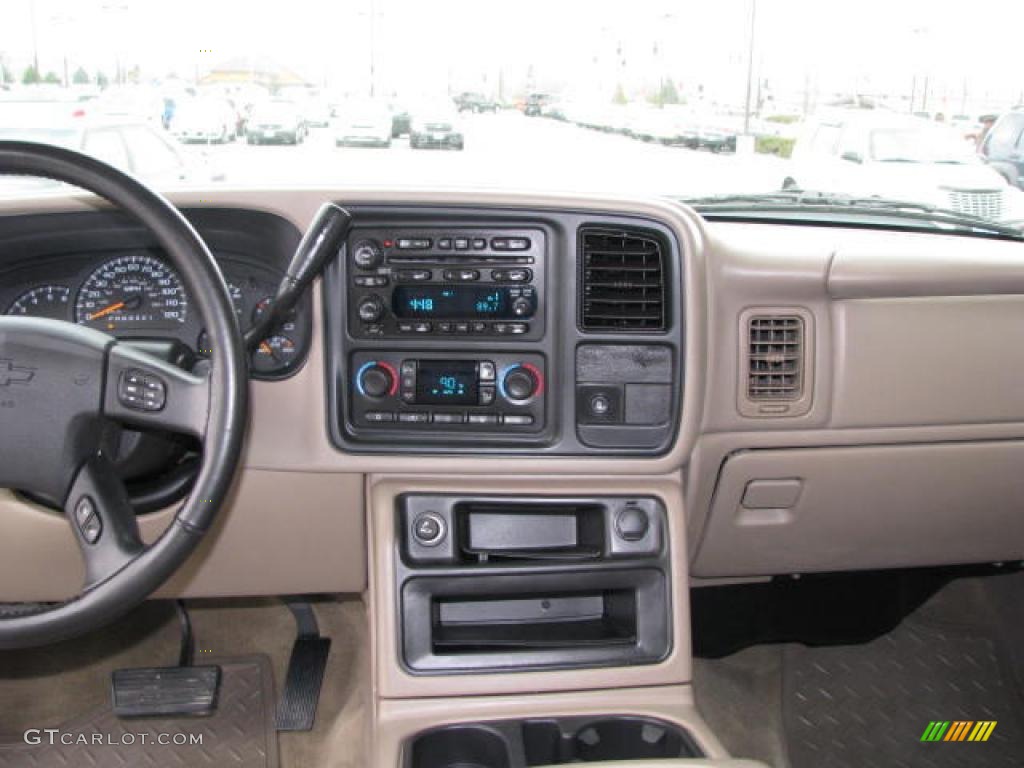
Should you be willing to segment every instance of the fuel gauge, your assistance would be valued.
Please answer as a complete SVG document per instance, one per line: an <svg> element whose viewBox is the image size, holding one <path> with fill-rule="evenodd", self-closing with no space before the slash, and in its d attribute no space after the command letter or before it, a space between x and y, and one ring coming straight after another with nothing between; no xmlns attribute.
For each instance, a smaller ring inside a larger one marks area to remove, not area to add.
<svg viewBox="0 0 1024 768"><path fill-rule="evenodd" d="M288 370L294 363L297 357L297 346L293 339L283 334L278 334L263 340L252 354L252 371L265 374L280 374Z"/></svg>

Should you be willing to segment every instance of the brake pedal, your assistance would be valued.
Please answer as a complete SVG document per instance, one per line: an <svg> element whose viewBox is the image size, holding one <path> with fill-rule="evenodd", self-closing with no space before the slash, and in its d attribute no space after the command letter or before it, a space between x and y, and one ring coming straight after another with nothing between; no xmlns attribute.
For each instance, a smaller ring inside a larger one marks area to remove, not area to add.
<svg viewBox="0 0 1024 768"><path fill-rule="evenodd" d="M202 716L211 714L216 708L222 669L216 665L193 666L192 662L194 653L191 623L183 603L178 600L175 604L181 626L181 639L178 665L171 667L132 668L115 670L111 676L113 714L121 718L147 717Z"/></svg>
<svg viewBox="0 0 1024 768"><path fill-rule="evenodd" d="M309 731L313 728L331 642L331 638L321 637L312 604L303 600L286 600L296 622L297 634L290 657L283 694L279 702L276 717L277 731Z"/></svg>

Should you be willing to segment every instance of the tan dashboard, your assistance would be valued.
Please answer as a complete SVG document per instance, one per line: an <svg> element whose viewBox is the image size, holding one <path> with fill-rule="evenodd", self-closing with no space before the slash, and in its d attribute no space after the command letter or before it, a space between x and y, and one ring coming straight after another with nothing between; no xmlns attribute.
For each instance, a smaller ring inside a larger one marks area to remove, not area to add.
<svg viewBox="0 0 1024 768"><path fill-rule="evenodd" d="M516 476L529 493L529 478L563 487L601 477L602 489L636 495L667 484L677 489L670 508L685 535L675 577L681 589L689 576L713 578L852 568L1018 559L1024 556L1023 486L1019 469L1024 449L1024 261L1020 244L948 235L741 223L707 223L688 208L668 201L461 192L362 190L223 190L175 193L173 202L187 208L245 208L275 213L303 230L325 199L345 204L495 207L532 213L557 210L642 217L667 228L684 254L676 298L682 302L683 378L678 431L669 451L654 457L605 456L376 454L341 450L331 441L327 421L328 375L322 290L314 290L312 342L307 363L290 379L252 383L252 419L242 472L230 507L189 567L167 584L164 594L225 595L362 591L368 584L366 522L392 513L363 498L367 477L450 484L454 492L473 488L497 476ZM0 541L0 600L57 599L77 589L81 572L75 545L62 519L7 493L0 500L5 534ZM800 328L798 397L762 398L751 359L754 323L781 320ZM85 198L47 198L0 206L0 214L93 209ZM148 536L159 530L168 513L155 513L143 523ZM552 257L571 261L575 253L557 251ZM51 552L46 563L27 554Z"/></svg>

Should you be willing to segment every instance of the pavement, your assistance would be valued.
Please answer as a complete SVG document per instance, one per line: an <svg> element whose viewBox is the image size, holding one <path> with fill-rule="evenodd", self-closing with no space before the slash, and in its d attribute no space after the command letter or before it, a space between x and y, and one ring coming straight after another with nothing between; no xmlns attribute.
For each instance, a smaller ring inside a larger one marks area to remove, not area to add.
<svg viewBox="0 0 1024 768"><path fill-rule="evenodd" d="M721 154L644 142L625 136L586 129L571 124L509 111L496 114L466 115L461 119L465 140L465 150L410 149L407 137L395 139L389 148L335 147L331 128L313 128L305 142L297 146L277 145L251 146L241 140L218 146L192 146L188 148L225 175L225 183L234 186L309 186L466 187L647 195L691 196L733 192L766 192L778 189L785 174L785 162L773 156Z"/></svg>

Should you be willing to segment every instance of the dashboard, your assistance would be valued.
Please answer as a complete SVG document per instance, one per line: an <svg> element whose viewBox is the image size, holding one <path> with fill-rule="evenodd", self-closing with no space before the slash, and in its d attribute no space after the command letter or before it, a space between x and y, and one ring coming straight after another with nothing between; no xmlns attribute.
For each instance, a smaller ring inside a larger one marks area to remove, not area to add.
<svg viewBox="0 0 1024 768"><path fill-rule="evenodd" d="M392 511L372 507L373 489L383 484L401 492L579 494L592 488L629 497L670 485L681 501L668 512L677 525L674 541L694 578L756 577L827 570L1009 560L1023 557L1024 402L1018 373L1024 369L1024 266L1019 243L947 234L707 220L671 201L430 190L218 190L171 196L209 245L233 286L243 328L284 271L302 233L326 199L353 213L353 232L298 308L295 363L276 375L253 373L251 419L238 491L210 553L170 588L179 595L360 591L368 579L366 527ZM91 322L114 321L116 335L130 339L172 337L199 353L202 323L161 265L159 252L131 222L79 197L1 205L0 230L0 311L55 311L71 321L126 303ZM0 504L26 533L73 552L61 525L0 491ZM0 583L14 584L31 562L0 541ZM179 305L151 301L145 312L129 311L128 300L154 284ZM73 575L39 574L34 598L51 599ZM154 530L169 519L160 511L142 516Z"/></svg>
<svg viewBox="0 0 1024 768"><path fill-rule="evenodd" d="M30 234L0 230L0 243L4 243L4 257L0 262L0 313L58 319L95 328L123 340L176 341L195 359L209 356L211 342L178 274L140 231L134 233L128 223L105 216L67 218L56 232L51 228ZM224 230L221 216L205 213L195 216L198 228L212 239L211 247L227 282L241 333L247 331L268 308L281 277L282 260L288 257L287 251L245 236L242 230ZM250 356L250 373L256 379L279 379L293 374L305 360L310 342L311 316L308 298L265 339ZM265 227L286 227L280 220L266 219L260 223ZM73 228L74 238L69 238L63 227ZM252 225L244 216L241 225Z"/></svg>

